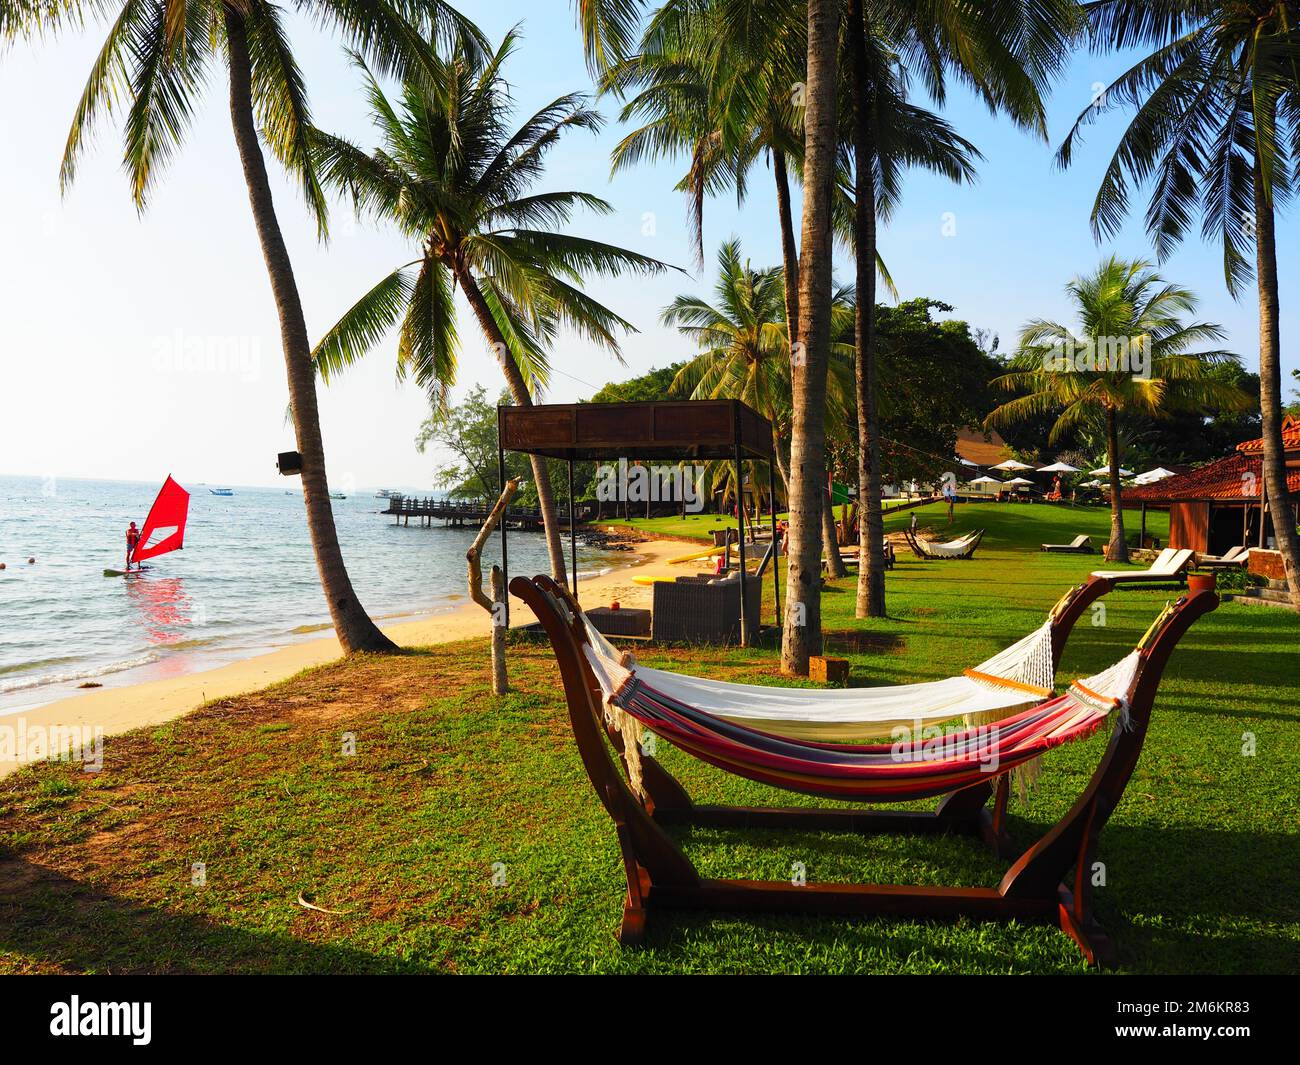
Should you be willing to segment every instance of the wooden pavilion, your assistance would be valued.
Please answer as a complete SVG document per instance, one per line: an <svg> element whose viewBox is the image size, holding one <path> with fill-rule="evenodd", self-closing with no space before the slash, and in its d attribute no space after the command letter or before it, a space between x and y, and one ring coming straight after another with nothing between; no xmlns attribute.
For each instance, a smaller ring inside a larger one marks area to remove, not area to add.
<svg viewBox="0 0 1300 1065"><path fill-rule="evenodd" d="M774 436L770 421L738 400L677 400L622 403L588 403L498 407L499 471L503 485L505 481L505 452L510 451L567 461L572 587L576 599L578 589L575 533L573 465L577 461L612 462L626 460L678 462L685 460L735 462L736 485L744 485L744 462L757 461L768 463L769 480L774 459ZM746 597L756 591L747 588L744 510L738 493L737 517L739 557L740 633L742 644L748 643ZM509 587L507 535L504 523L501 528L502 567ZM779 566L771 565L778 620L780 616ZM775 502L769 507L774 549L777 542Z"/></svg>

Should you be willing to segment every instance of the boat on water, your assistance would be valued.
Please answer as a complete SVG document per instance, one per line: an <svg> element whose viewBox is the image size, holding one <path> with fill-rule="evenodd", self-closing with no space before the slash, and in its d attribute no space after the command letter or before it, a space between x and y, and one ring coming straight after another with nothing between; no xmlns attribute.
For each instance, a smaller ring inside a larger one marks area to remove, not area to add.
<svg viewBox="0 0 1300 1065"><path fill-rule="evenodd" d="M347 496L341 492L331 492L329 495L330 499L335 500L346 500Z"/></svg>
<svg viewBox="0 0 1300 1065"><path fill-rule="evenodd" d="M235 495L231 488L208 488L211 495L218 496L222 496L226 497Z"/></svg>
<svg viewBox="0 0 1300 1065"><path fill-rule="evenodd" d="M375 492L374 498L381 499L386 499L390 498L392 494L390 490L382 488Z"/></svg>

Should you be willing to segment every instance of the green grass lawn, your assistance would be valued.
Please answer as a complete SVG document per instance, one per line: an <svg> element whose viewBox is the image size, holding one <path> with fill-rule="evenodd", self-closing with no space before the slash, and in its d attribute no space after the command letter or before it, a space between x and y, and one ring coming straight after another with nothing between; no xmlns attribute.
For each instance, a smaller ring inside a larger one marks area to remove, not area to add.
<svg viewBox="0 0 1300 1065"><path fill-rule="evenodd" d="M547 646L521 642L511 647L512 695L490 696L485 640L390 657L365 656L311 671L262 693L218 702L170 725L110 740L99 775L52 763L0 780L0 971L911 972L1080 972L1082 960L1066 937L1051 927L836 918L657 915L644 948L622 951L614 940L625 889L613 832L583 772L570 737L554 662ZM1123 972L1295 972L1300 970L1300 836L1295 817L1300 748L1295 672L1300 629L1294 613L1227 603L1192 628L1169 665L1141 762L1099 845L1107 883L1096 893L1099 916L1117 942ZM851 580L832 584L823 596L828 649L851 659L855 684L935 679L975 663L1036 626L1061 592L1099 564L1099 556L1044 556L1036 544L1107 529L1106 512L1030 506L960 506L954 530L989 529L975 560L921 563L904 553L888 579L890 619L856 621ZM802 861L811 880L995 885L1005 867L972 840L693 830L679 837L704 874L784 879ZM1081 621L1064 653L1063 679L1094 672L1131 649L1171 591L1117 591L1107 598L1104 626ZM1013 798L1010 821L1017 842L1028 843L1059 817L1081 790L1106 741L1100 736L1050 752L1028 806ZM722 677L780 684L775 649L648 648L639 655L647 663ZM695 763L660 743L661 758L701 802L810 804ZM193 862L206 862L206 885L192 885ZM945 521L938 505L922 513L922 524ZM342 753L346 733L355 734L356 754ZM338 914L306 909L299 895Z"/></svg>
<svg viewBox="0 0 1300 1065"><path fill-rule="evenodd" d="M624 519L618 518L603 520L598 524L631 529L659 537L677 538L712 543L712 533L713 529L735 528L735 516L710 513L665 517ZM884 505L885 512L905 503L905 500L885 500ZM765 513L759 523L764 529L768 526L770 519ZM788 515L784 512L777 514L778 519L785 519ZM837 505L835 509L838 516L842 508Z"/></svg>

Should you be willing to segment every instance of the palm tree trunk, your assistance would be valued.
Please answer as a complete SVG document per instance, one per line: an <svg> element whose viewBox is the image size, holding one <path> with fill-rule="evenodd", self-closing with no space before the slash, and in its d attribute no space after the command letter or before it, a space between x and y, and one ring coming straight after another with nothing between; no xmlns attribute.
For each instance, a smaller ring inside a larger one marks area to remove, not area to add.
<svg viewBox="0 0 1300 1065"><path fill-rule="evenodd" d="M788 500L789 486L790 485L788 463L780 436L774 425L773 436L773 445L776 468L780 478L782 489L786 494Z"/></svg>
<svg viewBox="0 0 1300 1065"><path fill-rule="evenodd" d="M860 0L849 0L850 40L853 58L852 93L854 112L856 297L855 318L855 382L859 443L859 568L855 608L856 617L882 617L886 615L883 516L881 498L880 432L877 399L878 384L874 342L877 230L874 176L875 147L871 124L864 17Z"/></svg>
<svg viewBox="0 0 1300 1065"><path fill-rule="evenodd" d="M460 263L453 268L458 281L487 339L497 353L513 399L517 405L528 407L533 405L531 394L482 293L470 271ZM559 527L557 509L545 457L530 454L530 461L535 481L553 579L563 587L567 582L563 543Z"/></svg>
<svg viewBox="0 0 1300 1065"><path fill-rule="evenodd" d="M319 575L336 634L344 651L395 651L397 646L378 629L357 599L344 563L331 508L310 347L301 301L291 263L274 208L267 172L257 135L252 106L250 61L244 18L234 8L225 7L225 23L229 46L230 108L233 130L243 169L254 220L277 307L295 435L303 466L301 477L306 516Z"/></svg>
<svg viewBox="0 0 1300 1065"><path fill-rule="evenodd" d="M1120 464L1117 410L1113 407L1107 406L1105 411L1106 423L1111 513L1111 534L1106 553L1107 561L1129 562L1129 554L1124 530L1120 475Z"/></svg>
<svg viewBox="0 0 1300 1065"><path fill-rule="evenodd" d="M831 493L828 488L823 490L822 534L823 552L826 562L828 576L835 579L844 578L847 574L847 568L844 563L839 548L839 539L835 523L834 507Z"/></svg>
<svg viewBox="0 0 1300 1065"><path fill-rule="evenodd" d="M799 265L794 232L789 182L786 158L784 152L774 149L772 155L776 186L785 285L784 289L786 308L788 340L792 348L799 340Z"/></svg>
<svg viewBox="0 0 1300 1065"><path fill-rule="evenodd" d="M1300 611L1300 551L1287 481L1284 449L1281 430L1282 419L1280 351L1279 292L1276 254L1274 205L1264 186L1257 151L1254 167L1254 188L1260 347L1260 391L1262 426L1262 471L1277 545L1281 554L1292 605Z"/></svg>
<svg viewBox="0 0 1300 1065"><path fill-rule="evenodd" d="M787 579L788 591L782 649L782 670L789 674L807 675L810 655L821 653L821 516L825 479L825 406L830 334L831 280L831 243L830 210L836 151L837 40L842 11L841 0L809 0L807 7L808 55L804 121L804 192L799 280L799 308L801 356L792 360L793 421L791 438L790 539Z"/></svg>
<svg viewBox="0 0 1300 1065"><path fill-rule="evenodd" d="M784 152L773 149L773 161L776 183L782 250L788 340L793 353L799 341L799 305L798 286L799 270L793 223L788 174ZM822 514L822 530L823 548L827 561L829 575L833 578L843 578L848 573L838 550L838 542L835 532L833 508L828 494Z"/></svg>

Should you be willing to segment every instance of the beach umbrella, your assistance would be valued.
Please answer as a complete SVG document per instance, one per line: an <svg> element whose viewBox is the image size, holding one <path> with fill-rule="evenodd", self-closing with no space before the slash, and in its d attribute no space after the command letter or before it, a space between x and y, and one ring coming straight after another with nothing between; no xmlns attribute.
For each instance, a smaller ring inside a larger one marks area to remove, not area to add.
<svg viewBox="0 0 1300 1065"><path fill-rule="evenodd" d="M1141 485L1153 483L1176 475L1174 471L1168 469L1163 467L1159 467L1138 475L1135 479L1135 483Z"/></svg>
<svg viewBox="0 0 1300 1065"><path fill-rule="evenodd" d="M990 468L997 470L1011 471L1026 470L1034 468L1028 464L1022 463L1014 459L1008 459L1001 463L995 465Z"/></svg>
<svg viewBox="0 0 1300 1065"><path fill-rule="evenodd" d="M1109 475L1109 468L1104 466L1089 472L1094 476L1100 477ZM1119 473L1121 477L1129 477L1133 476L1132 471L1120 467Z"/></svg>
<svg viewBox="0 0 1300 1065"><path fill-rule="evenodd" d="M999 484L1004 483L997 479L986 475L973 479L968 483L972 485L985 484Z"/></svg>
<svg viewBox="0 0 1300 1065"><path fill-rule="evenodd" d="M1028 479L1021 477L1016 477L1004 482L1008 485L1033 485L1034 482Z"/></svg>
<svg viewBox="0 0 1300 1065"><path fill-rule="evenodd" d="M1043 467L1036 472L1043 473L1073 473L1080 472L1079 468L1073 466L1065 462L1059 461Z"/></svg>
<svg viewBox="0 0 1300 1065"><path fill-rule="evenodd" d="M963 458L959 456L953 456L956 462L964 466L978 468L978 464L972 461Z"/></svg>

